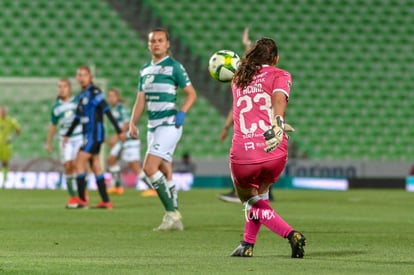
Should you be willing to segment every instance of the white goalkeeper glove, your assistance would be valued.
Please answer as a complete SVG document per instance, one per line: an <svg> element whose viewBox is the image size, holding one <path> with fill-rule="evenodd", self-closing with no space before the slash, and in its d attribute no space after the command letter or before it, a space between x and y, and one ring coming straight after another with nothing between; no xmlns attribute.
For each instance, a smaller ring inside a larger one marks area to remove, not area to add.
<svg viewBox="0 0 414 275"><path fill-rule="evenodd" d="M263 135L266 141L266 145L265 150L268 153L274 150L282 141L284 132L294 132L295 130L291 125L287 124L284 123L284 120L282 116L278 115L272 120L272 124L271 128L266 131L265 131Z"/></svg>

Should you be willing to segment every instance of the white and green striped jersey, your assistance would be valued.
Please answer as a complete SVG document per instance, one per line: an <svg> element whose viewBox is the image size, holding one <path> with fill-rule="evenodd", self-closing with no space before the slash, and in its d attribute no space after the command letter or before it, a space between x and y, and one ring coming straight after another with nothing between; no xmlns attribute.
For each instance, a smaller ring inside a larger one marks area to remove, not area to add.
<svg viewBox="0 0 414 275"><path fill-rule="evenodd" d="M148 129L152 130L161 125L174 125L175 117L177 111L176 107L177 93L177 88L183 88L192 84L184 67L177 61L168 56L155 64L150 61L141 67L138 88L138 92L144 92L147 104L148 122Z"/></svg>
<svg viewBox="0 0 414 275"><path fill-rule="evenodd" d="M126 106L122 103L119 103L112 107L111 106L111 111L114 117L117 122L119 127L122 129L124 128L125 123L129 123L130 119L130 112ZM109 129L110 134L115 134L116 132L113 127L107 127L108 131Z"/></svg>
<svg viewBox="0 0 414 275"><path fill-rule="evenodd" d="M75 116L77 106L78 102L76 97L72 97L69 101L66 102L60 99L56 100L53 105L51 111L51 123L59 128L59 136L62 137L66 134L67 131L70 127ZM72 133L71 137L77 136L82 137L82 126L83 125L79 124Z"/></svg>

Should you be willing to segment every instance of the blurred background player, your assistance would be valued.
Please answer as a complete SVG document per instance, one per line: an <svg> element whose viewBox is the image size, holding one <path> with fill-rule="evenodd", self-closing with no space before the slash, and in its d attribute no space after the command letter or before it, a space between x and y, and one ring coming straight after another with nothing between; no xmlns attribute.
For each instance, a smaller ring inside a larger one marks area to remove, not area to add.
<svg viewBox="0 0 414 275"><path fill-rule="evenodd" d="M230 109L230 110L226 118L224 126L220 134L220 142L224 142L228 135L228 132L230 128L233 124L233 109ZM236 192L235 188L233 187L231 191L227 193L223 194L222 193L219 197L220 199L227 202L240 203L240 200L237 195ZM245 52L247 52L251 47L251 41L249 37L249 29L250 28L246 27L243 32L242 38L242 42L245 48ZM274 199L273 195L270 189L269 196L269 200L271 201L275 200Z"/></svg>
<svg viewBox="0 0 414 275"><path fill-rule="evenodd" d="M170 56L170 42L168 32L164 29L158 28L152 30L148 36L148 46L152 57L151 61L141 67L137 95L130 123L130 133L133 138L138 138L137 123L141 117L146 105L148 116L148 144L143 169L150 182L155 189L166 211L161 225L153 230L183 230L182 218L178 208L178 194L172 179L172 166L173 154L182 134L182 127L186 114L194 103L196 99L196 93L186 71L182 65ZM177 88L181 88L185 94L185 99L179 112L176 105L177 95Z"/></svg>
<svg viewBox="0 0 414 275"><path fill-rule="evenodd" d="M181 160L179 161L174 161L173 164L173 171L177 173L189 173L194 174L196 170L196 164L192 162L190 153L187 152L183 154Z"/></svg>
<svg viewBox="0 0 414 275"><path fill-rule="evenodd" d="M78 125L73 131L67 142L63 145L63 139L65 134L71 125L74 119L78 102L76 97L72 95L71 84L68 79L61 79L58 83L58 97L51 109L51 121L48 132L45 147L46 151L50 154L53 148L52 143L56 128L58 128L59 139L60 159L63 164L67 188L70 197L66 204L67 208L77 207L78 199L75 188L76 183L75 170L75 164L74 162L77 154L83 142L82 131L82 126Z"/></svg>
<svg viewBox="0 0 414 275"><path fill-rule="evenodd" d="M275 233L289 241L292 251L291 258L302 258L304 254L304 246L307 240L300 232L296 231L279 216L269 203L268 189L272 183L276 182L286 165L288 153L288 145L286 131L294 131L291 127L284 123L286 108L290 94L290 87L292 83L290 72L274 67L279 61L278 48L275 42L269 38L261 38L244 56L232 80L234 131L230 153L230 168L234 186L239 197L245 207L245 225L243 241L231 254L231 256L252 257L254 245L262 223Z"/></svg>
<svg viewBox="0 0 414 275"><path fill-rule="evenodd" d="M112 209L113 205L108 196L102 167L101 166L99 155L102 144L105 138L105 132L103 118L105 113L118 134L119 140L124 141L126 136L119 127L117 122L113 116L101 90L92 83L92 74L90 68L86 66L80 66L77 71L76 78L82 89L78 96L78 103L74 120L64 136L63 142L65 145L79 123L82 123L83 134L84 142L77 155L75 162L78 192L79 197L77 205L72 208L86 208L88 203L85 197L86 181L86 169L88 162L96 178L97 187L102 200L94 207L99 208Z"/></svg>
<svg viewBox="0 0 414 275"><path fill-rule="evenodd" d="M115 133L110 136L108 140L110 150L110 154L107 160L108 164L108 169L112 176L114 186L108 187L108 194L116 194L121 195L124 193L124 189L121 183L121 167L118 162L119 159L125 161L130 169L134 172L137 178L146 176L142 171L140 161L140 140L138 139L127 138L127 140L123 142L119 141L118 135ZM108 91L108 102L111 107L111 112L118 123L119 129L120 127L125 134L128 131L130 118L130 113L123 101L118 90L113 88ZM144 196L157 196L156 191L150 188L143 192Z"/></svg>
<svg viewBox="0 0 414 275"><path fill-rule="evenodd" d="M0 106L0 160L2 164L2 168L3 186L4 187L7 179L8 169L9 162L12 156L12 143L15 139L21 133L21 129L19 124L15 118L8 116L7 112L7 108L4 106Z"/></svg>

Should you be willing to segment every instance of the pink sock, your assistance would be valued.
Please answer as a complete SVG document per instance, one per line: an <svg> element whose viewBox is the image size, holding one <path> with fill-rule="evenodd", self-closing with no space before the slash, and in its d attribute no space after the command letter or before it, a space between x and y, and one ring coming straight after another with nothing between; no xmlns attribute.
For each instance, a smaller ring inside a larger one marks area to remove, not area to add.
<svg viewBox="0 0 414 275"><path fill-rule="evenodd" d="M256 237L260 228L257 224L263 224L271 230L280 236L286 238L293 229L290 225L285 222L274 210L266 200L260 199L253 205L249 212L248 216L248 220L246 223L244 238L244 241L251 243L256 243L246 240L246 236L251 240L256 240Z"/></svg>
<svg viewBox="0 0 414 275"><path fill-rule="evenodd" d="M244 241L249 243L254 244L256 243L256 239L259 231L261 227L261 224L259 220L249 219L245 222L244 237L243 239Z"/></svg>
<svg viewBox="0 0 414 275"><path fill-rule="evenodd" d="M257 236L260 230L261 226L261 224L259 220L255 219L247 219L246 224L245 222L244 236L243 240L246 242L253 244L257 243L256 242ZM263 199L268 202L270 201L267 199Z"/></svg>

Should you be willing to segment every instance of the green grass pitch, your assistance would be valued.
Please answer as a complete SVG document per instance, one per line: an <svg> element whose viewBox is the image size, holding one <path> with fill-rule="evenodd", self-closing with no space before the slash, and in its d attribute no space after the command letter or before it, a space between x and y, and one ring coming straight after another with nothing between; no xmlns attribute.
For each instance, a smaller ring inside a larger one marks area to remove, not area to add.
<svg viewBox="0 0 414 275"><path fill-rule="evenodd" d="M256 242L254 258L234 258L228 256L241 240L244 222L241 205L222 202L217 199L217 195L228 190L212 189L198 189L180 193L181 210L186 228L184 232L153 232L152 228L159 226L163 213L159 198L141 198L138 191L128 189L123 196L111 196L115 206L114 210L65 210L64 206L67 196L65 191L37 190L0 190L0 274L320 274L414 274L414 194L399 190L353 190L345 192L293 190L273 190L277 200L271 204L287 222L304 233L308 240L304 259L291 259L288 242L263 227ZM90 192L91 203L95 203L99 200L97 192Z"/></svg>

